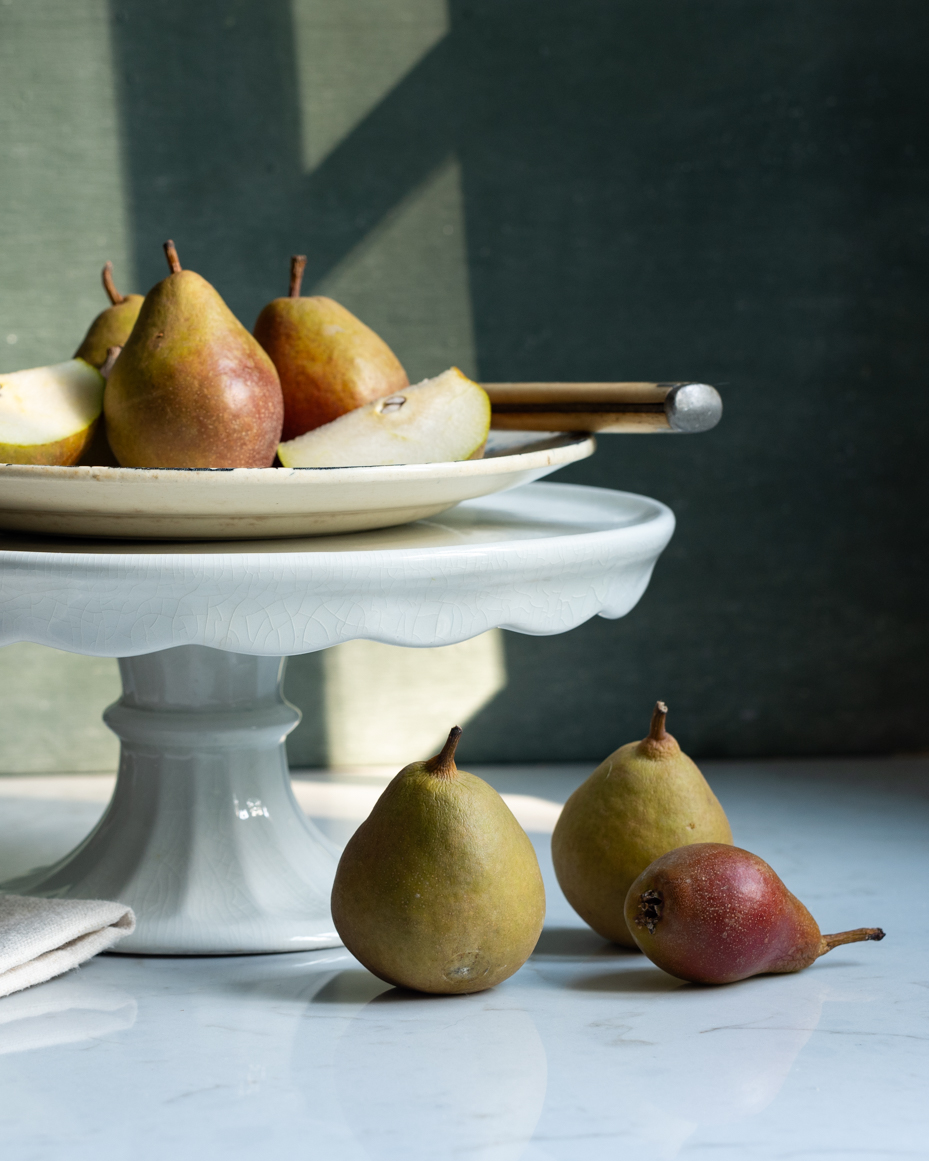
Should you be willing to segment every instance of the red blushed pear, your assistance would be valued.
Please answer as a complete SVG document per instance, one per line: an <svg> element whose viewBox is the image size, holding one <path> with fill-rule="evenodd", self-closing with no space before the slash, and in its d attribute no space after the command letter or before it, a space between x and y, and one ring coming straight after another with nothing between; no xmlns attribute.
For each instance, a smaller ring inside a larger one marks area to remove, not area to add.
<svg viewBox="0 0 929 1161"><path fill-rule="evenodd" d="M102 282L111 305L95 318L74 357L83 359L93 366L101 369L107 358L108 350L113 347L120 347L126 343L137 319L144 300L143 296L137 294L123 295L118 291L113 280L112 263L107 261L102 270Z"/></svg>
<svg viewBox="0 0 929 1161"><path fill-rule="evenodd" d="M273 463L283 424L283 400L278 375L269 356L232 313L215 289L197 273L182 269L174 244L170 241L164 244L171 273L148 293L130 336L111 371L103 397L108 441L120 465L129 467L198 468L269 467Z"/></svg>
<svg viewBox="0 0 929 1161"><path fill-rule="evenodd" d="M807 908L790 892L768 864L744 849L718 843L700 843L671 851L655 860L631 885L625 901L625 919L637 945L660 969L687 981L708 984L730 983L760 974L798 972L835 947L848 943L884 939L881 928L863 928L824 936Z"/></svg>
<svg viewBox="0 0 929 1161"><path fill-rule="evenodd" d="M275 299L263 308L254 326L254 335L271 357L280 375L285 410L283 440L289 441L371 401L402 391L409 385L407 374L390 347L374 332L343 306L325 296L302 297L300 293L306 258L298 254L291 259L290 296Z"/></svg>

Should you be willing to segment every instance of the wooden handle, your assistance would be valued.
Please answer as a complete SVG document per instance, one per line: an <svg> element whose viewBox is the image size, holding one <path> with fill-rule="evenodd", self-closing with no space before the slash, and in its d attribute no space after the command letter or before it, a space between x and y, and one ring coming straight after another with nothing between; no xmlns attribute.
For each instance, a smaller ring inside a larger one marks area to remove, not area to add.
<svg viewBox="0 0 929 1161"><path fill-rule="evenodd" d="M670 389L681 384L674 383L630 382L608 383L595 382L585 383L564 383L558 382L528 383L486 383L481 385L489 396L492 404L505 406L517 404L548 405L550 410L560 410L563 405L598 404L619 405L616 410L622 410L625 404L643 404L662 405Z"/></svg>
<svg viewBox="0 0 929 1161"><path fill-rule="evenodd" d="M706 385L686 382L676 383L625 382L621 383L488 383L482 385L490 397L492 408L491 428L501 430L574 431L638 434L681 432L694 433L711 429L721 418L722 404L715 389Z"/></svg>

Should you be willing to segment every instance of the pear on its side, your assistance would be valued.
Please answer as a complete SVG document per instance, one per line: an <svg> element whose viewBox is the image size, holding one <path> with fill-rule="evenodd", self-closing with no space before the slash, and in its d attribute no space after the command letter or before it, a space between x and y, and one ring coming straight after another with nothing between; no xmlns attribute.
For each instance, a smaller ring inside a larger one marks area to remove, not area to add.
<svg viewBox="0 0 929 1161"><path fill-rule="evenodd" d="M98 370L82 359L76 358L63 363L0 375L0 462L67 466L76 463L93 436L102 408L105 380Z"/></svg>
<svg viewBox="0 0 929 1161"><path fill-rule="evenodd" d="M104 400L107 436L119 464L129 467L194 468L269 467L273 463L283 421L283 403L278 376L270 359L205 278L181 267L173 241L164 243L171 273L147 294L136 324L109 375Z"/></svg>
<svg viewBox="0 0 929 1161"><path fill-rule="evenodd" d="M646 739L624 745L607 758L569 798L552 834L552 854L558 880L571 906L602 937L628 947L636 947L622 910L631 883L654 859L672 849L700 842L732 843L732 835L725 813L696 765L665 730L666 706L658 701L652 717L650 732Z"/></svg>
<svg viewBox="0 0 929 1161"><path fill-rule="evenodd" d="M112 275L112 263L108 261L103 267L102 276L103 286L112 304L95 318L74 356L83 359L99 369L105 363L109 348L125 345L130 335L145 297L137 294L124 296L116 289Z"/></svg>
<svg viewBox="0 0 929 1161"><path fill-rule="evenodd" d="M440 375L358 408L325 425L280 445L278 452L282 465L289 467L333 467L391 465L456 461L481 458L490 427L491 405L486 392L455 367Z"/></svg>
<svg viewBox="0 0 929 1161"><path fill-rule="evenodd" d="M439 756L407 766L387 786L369 816L350 839L339 862L332 894L332 918L345 945L373 974L394 985L440 994L469 993L492 987L515 973L535 948L544 920L546 895L532 843L499 795L486 782L455 767L454 753L461 731L455 726Z"/></svg>
<svg viewBox="0 0 929 1161"><path fill-rule="evenodd" d="M287 441L325 424L362 405L408 387L408 376L392 350L378 335L338 302L323 296L301 297L300 292L306 257L296 254L291 260L290 296L277 298L264 307L255 323L254 335L273 360L281 380L285 412L282 438Z"/></svg>
<svg viewBox="0 0 929 1161"><path fill-rule="evenodd" d="M825 936L808 910L788 889L769 865L752 853L731 845L708 842L682 847L660 856L635 879L625 899L625 917L638 946L658 967L682 979L705 984L731 983L754 975L800 971L836 947L853 942L882 940L885 933L879 928L861 928Z"/></svg>

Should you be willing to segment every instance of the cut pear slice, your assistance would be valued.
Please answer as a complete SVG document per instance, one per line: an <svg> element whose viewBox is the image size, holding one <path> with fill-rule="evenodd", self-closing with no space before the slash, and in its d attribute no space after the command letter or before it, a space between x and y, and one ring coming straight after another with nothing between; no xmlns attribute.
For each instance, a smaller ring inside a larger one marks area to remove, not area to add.
<svg viewBox="0 0 929 1161"><path fill-rule="evenodd" d="M342 467L447 462L480 457L486 441L491 419L490 401L485 391L454 367L440 375L365 405L279 446L278 456L285 467Z"/></svg>
<svg viewBox="0 0 929 1161"><path fill-rule="evenodd" d="M105 382L100 372L82 359L76 358L63 363L0 375L0 462L19 464L70 465L78 460L93 434L102 409Z"/></svg>

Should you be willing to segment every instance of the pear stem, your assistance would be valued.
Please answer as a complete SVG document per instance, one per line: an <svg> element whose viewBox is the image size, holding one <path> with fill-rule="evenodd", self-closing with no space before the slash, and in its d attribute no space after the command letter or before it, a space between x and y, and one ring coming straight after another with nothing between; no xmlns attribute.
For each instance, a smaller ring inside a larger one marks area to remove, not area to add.
<svg viewBox="0 0 929 1161"><path fill-rule="evenodd" d="M860 928L839 933L822 935L822 949L819 954L825 954L838 946L851 943L865 941L881 941L885 936L885 932L879 928Z"/></svg>
<svg viewBox="0 0 929 1161"><path fill-rule="evenodd" d="M122 350L122 346L110 346L107 351L107 356L105 361L99 369L102 377L107 381L114 365Z"/></svg>
<svg viewBox="0 0 929 1161"><path fill-rule="evenodd" d="M449 733L447 740L441 752L426 763L427 768L431 774L439 778L452 779L457 775L457 768L454 761L454 756L462 731L458 726L454 726Z"/></svg>
<svg viewBox="0 0 929 1161"><path fill-rule="evenodd" d="M164 243L163 247L172 274L177 274L183 271L173 240L169 240Z"/></svg>
<svg viewBox="0 0 929 1161"><path fill-rule="evenodd" d="M650 725L650 729L648 737L654 741L659 742L664 740L668 737L665 727L665 722L668 711L667 705L661 701L657 701L653 712Z"/></svg>
<svg viewBox="0 0 929 1161"><path fill-rule="evenodd" d="M125 301L125 297L116 289L113 279L112 273L113 267L111 261L107 261L104 266L102 272L102 282L105 290L112 304L117 305Z"/></svg>
<svg viewBox="0 0 929 1161"><path fill-rule="evenodd" d="M306 255L293 255L291 259L289 297L294 298L300 298L302 282L307 260Z"/></svg>

